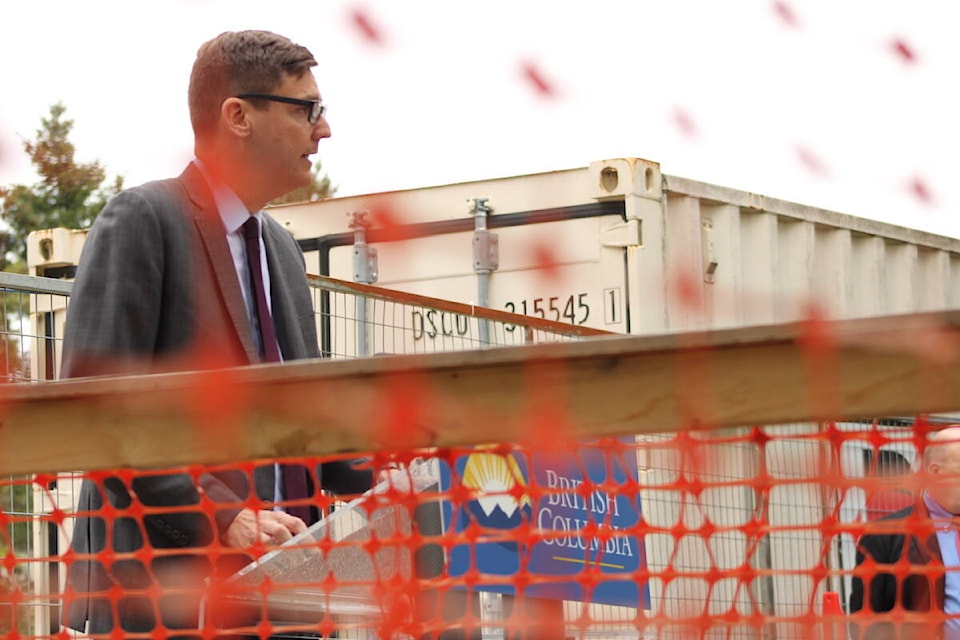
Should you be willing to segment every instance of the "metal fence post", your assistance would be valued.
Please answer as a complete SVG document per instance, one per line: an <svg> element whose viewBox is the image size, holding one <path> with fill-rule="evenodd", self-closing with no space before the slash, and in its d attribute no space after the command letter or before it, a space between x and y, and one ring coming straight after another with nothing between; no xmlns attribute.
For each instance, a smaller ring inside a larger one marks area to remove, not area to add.
<svg viewBox="0 0 960 640"><path fill-rule="evenodd" d="M370 225L367 212L363 211L349 214L349 226L354 232L353 264L354 268L354 282L366 284L374 284L377 280L377 249L367 244L366 233ZM356 297L356 323L357 357L370 356L369 341L369 326L367 320L367 299L361 295Z"/></svg>
<svg viewBox="0 0 960 640"><path fill-rule="evenodd" d="M498 235L487 230L487 219L492 210L487 204L488 198L474 198L471 213L475 221L475 230L473 236L473 269L477 273L478 293L478 306L486 308L490 307L490 279L492 272L498 268ZM486 319L479 322L479 334L481 344L486 345L490 344L489 323Z"/></svg>

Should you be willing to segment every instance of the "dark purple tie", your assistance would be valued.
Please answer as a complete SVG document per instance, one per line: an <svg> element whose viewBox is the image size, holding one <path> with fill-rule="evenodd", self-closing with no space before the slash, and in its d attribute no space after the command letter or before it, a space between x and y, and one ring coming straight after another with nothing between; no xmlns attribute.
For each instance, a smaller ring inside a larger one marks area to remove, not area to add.
<svg viewBox="0 0 960 640"><path fill-rule="evenodd" d="M261 268L260 231L258 218L251 216L242 226L253 295L256 301L256 313L260 336L260 354L264 362L282 362L281 358L275 328L267 302ZM280 468L284 497L288 501L301 501L310 497L306 467L296 464L282 464ZM312 520L310 507L306 505L291 505L285 507L285 512L300 518L310 525Z"/></svg>
<svg viewBox="0 0 960 640"><path fill-rule="evenodd" d="M262 274L260 247L260 232L258 219L252 216L242 226L245 241L247 261L249 270L253 295L255 299L255 310L260 337L260 354L264 362L281 362L276 333L267 301Z"/></svg>

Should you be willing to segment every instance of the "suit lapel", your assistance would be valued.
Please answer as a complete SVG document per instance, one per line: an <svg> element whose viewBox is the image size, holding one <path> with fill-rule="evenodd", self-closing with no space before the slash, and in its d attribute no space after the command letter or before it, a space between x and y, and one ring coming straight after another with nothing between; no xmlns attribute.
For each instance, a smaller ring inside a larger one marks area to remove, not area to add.
<svg viewBox="0 0 960 640"><path fill-rule="evenodd" d="M923 499L918 499L912 516L906 516L916 523L914 531L906 537L904 544L909 546L907 554L910 565L924 567L937 566L942 569L942 556L936 531ZM939 610L943 610L945 598L945 584L944 573L941 571L930 576L911 575L905 580L904 595L905 605L908 610L921 611L928 611L933 603ZM931 584L934 590L931 594Z"/></svg>
<svg viewBox="0 0 960 640"><path fill-rule="evenodd" d="M197 230L216 281L218 291L228 313L231 324L239 339L250 362L255 364L259 359L250 330L250 326L229 247L226 240L226 234L210 189L198 168L192 162L180 176L186 191L194 206L192 213Z"/></svg>
<svg viewBox="0 0 960 640"><path fill-rule="evenodd" d="M292 278L285 273L286 264L280 257L284 238L278 237L277 233L288 234L286 230L279 226L265 214L264 218L263 237L266 250L271 290L271 306L273 319L284 360L302 359L308 356L303 340L292 295L288 289Z"/></svg>

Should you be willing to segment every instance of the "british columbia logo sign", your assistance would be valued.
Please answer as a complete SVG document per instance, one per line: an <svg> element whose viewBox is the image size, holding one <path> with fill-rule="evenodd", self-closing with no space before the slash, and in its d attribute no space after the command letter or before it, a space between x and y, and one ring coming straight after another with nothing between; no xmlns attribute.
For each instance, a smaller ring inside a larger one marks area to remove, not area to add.
<svg viewBox="0 0 960 640"><path fill-rule="evenodd" d="M445 531L475 533L476 543L457 544L448 551L447 570L452 577L479 573L478 589L510 594L518 593L511 576L526 574L522 589L526 596L571 600L649 608L649 589L638 576L646 568L643 541L634 530L640 519L636 456L632 437L611 448L585 442L573 451L543 453L495 448L476 448L441 467L441 489L445 494L471 497L458 505L445 499L442 511Z"/></svg>

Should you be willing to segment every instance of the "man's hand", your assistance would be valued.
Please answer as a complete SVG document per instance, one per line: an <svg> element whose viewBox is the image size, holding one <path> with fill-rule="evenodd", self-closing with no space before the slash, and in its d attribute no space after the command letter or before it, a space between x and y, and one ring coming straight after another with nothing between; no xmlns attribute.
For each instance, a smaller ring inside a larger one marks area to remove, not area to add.
<svg viewBox="0 0 960 640"><path fill-rule="evenodd" d="M228 527L225 534L224 545L233 548L246 548L257 542L265 544L282 544L294 536L306 530L306 525L301 519L281 511L243 509Z"/></svg>

